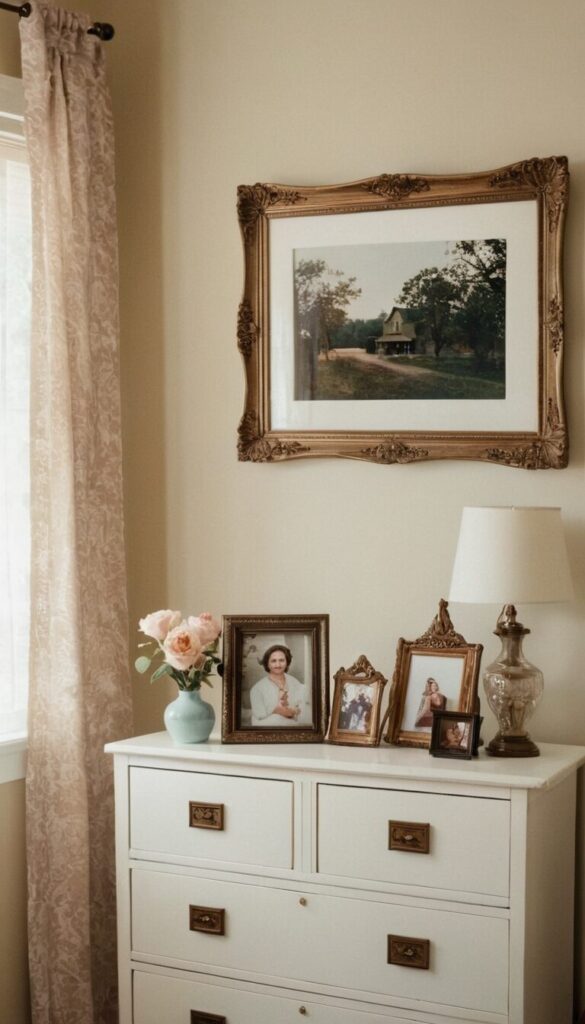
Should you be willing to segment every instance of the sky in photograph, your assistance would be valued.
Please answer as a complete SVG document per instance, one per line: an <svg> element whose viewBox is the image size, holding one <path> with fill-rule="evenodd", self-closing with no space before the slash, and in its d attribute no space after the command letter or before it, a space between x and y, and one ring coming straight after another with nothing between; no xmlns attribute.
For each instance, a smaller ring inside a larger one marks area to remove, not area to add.
<svg viewBox="0 0 585 1024"><path fill-rule="evenodd" d="M294 250L295 268L300 260L324 260L332 274L329 278L326 272L322 278L335 286L336 278L333 271L342 271L345 276L357 278L354 286L362 288L362 294L346 308L348 319L373 319L383 310L388 314L396 304L404 283L424 268L433 267L442 268L450 262L455 241L446 241L391 243L305 248Z"/></svg>

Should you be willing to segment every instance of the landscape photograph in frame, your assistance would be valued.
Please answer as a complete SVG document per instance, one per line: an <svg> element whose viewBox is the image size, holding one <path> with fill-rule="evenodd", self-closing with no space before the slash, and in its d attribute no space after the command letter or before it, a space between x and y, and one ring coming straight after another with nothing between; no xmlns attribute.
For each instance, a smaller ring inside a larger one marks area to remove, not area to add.
<svg viewBox="0 0 585 1024"><path fill-rule="evenodd" d="M462 175L384 174L352 183L332 186L245 185L238 188L238 212L244 247L244 293L238 316L238 346L244 361L246 392L238 433L238 456L241 461L270 462L286 459L325 457L361 459L387 464L436 459L474 459L528 469L564 468L568 462L568 441L563 393L564 334L562 253L569 175L566 157L534 158L491 171Z"/></svg>
<svg viewBox="0 0 585 1024"><path fill-rule="evenodd" d="M464 400L505 398L506 238L495 239L451 240L294 249L293 256L295 400Z"/></svg>

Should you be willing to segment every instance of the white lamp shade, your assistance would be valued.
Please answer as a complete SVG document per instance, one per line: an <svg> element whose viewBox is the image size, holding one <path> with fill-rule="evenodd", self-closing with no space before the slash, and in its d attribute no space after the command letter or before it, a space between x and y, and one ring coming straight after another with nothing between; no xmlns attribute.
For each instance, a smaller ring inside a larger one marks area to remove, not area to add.
<svg viewBox="0 0 585 1024"><path fill-rule="evenodd" d="M528 507L464 507L449 596L450 602L475 603L518 604L540 602L554 602L572 599L573 590L562 524L560 508Z"/></svg>

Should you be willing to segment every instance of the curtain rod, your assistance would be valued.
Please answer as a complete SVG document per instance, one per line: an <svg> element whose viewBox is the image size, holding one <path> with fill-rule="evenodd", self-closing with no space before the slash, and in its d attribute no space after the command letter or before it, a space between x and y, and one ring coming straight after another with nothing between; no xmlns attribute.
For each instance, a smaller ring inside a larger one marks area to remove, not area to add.
<svg viewBox="0 0 585 1024"><path fill-rule="evenodd" d="M114 36L115 32L114 28L111 24L96 22L88 29L88 34L92 34L97 36L103 41L110 41ZM32 11L31 4L27 2L20 5L11 4L4 2L0 2L0 9L18 13L20 17L29 17Z"/></svg>

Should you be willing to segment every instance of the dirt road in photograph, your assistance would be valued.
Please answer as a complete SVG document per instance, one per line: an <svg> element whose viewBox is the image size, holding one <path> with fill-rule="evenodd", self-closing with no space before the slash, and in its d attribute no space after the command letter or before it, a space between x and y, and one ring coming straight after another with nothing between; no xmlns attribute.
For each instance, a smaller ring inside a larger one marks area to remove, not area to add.
<svg viewBox="0 0 585 1024"><path fill-rule="evenodd" d="M428 369L414 365L406 365L402 363L391 362L358 348L349 348L345 349L331 349L330 358L354 362L360 364L371 365L399 376L421 379L439 377L452 379L452 374L443 373L439 370ZM475 378L465 378L470 381Z"/></svg>

